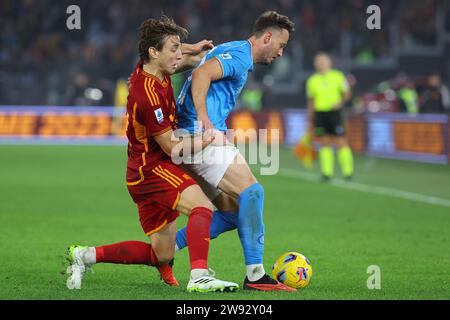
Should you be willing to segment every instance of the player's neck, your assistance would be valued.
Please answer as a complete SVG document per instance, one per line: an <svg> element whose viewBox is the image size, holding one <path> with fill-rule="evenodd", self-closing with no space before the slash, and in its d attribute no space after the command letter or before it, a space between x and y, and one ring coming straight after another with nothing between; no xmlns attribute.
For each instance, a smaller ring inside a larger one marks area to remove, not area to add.
<svg viewBox="0 0 450 320"><path fill-rule="evenodd" d="M143 69L145 72L154 76L160 80L163 81L165 77L164 74L159 67L153 64L149 63L145 63L143 66Z"/></svg>
<svg viewBox="0 0 450 320"><path fill-rule="evenodd" d="M258 62L255 58L258 50L256 43L256 40L254 36L253 35L247 40L250 42L251 46L251 53L254 65L255 64Z"/></svg>
<svg viewBox="0 0 450 320"><path fill-rule="evenodd" d="M329 71L329 69L325 70L319 70L318 73L322 75L326 75Z"/></svg>

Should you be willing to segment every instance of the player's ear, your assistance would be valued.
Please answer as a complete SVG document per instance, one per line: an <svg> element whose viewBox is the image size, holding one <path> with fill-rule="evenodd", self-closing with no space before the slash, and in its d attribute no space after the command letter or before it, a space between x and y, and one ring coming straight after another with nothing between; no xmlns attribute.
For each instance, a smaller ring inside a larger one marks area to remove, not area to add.
<svg viewBox="0 0 450 320"><path fill-rule="evenodd" d="M264 33L264 38L263 36L264 41L264 45L265 44L269 43L272 37L272 32L268 31Z"/></svg>
<svg viewBox="0 0 450 320"><path fill-rule="evenodd" d="M157 59L159 55L159 51L157 49L153 47L149 47L148 52L150 60L151 59Z"/></svg>

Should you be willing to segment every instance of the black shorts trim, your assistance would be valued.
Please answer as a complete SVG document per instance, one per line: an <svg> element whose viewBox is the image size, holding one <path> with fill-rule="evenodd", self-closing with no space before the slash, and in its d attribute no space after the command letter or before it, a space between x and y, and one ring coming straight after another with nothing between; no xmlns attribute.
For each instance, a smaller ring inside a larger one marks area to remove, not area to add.
<svg viewBox="0 0 450 320"><path fill-rule="evenodd" d="M335 136L345 136L345 130L343 122L342 112L338 110L337 111L321 112L314 112L314 127L315 135L318 136L330 135Z"/></svg>

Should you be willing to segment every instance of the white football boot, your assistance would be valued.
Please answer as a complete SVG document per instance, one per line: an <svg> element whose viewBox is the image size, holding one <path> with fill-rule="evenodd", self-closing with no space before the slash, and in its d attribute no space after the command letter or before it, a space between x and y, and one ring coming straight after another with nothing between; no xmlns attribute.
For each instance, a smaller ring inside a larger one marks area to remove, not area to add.
<svg viewBox="0 0 450 320"><path fill-rule="evenodd" d="M215 272L211 269L207 269L209 270L205 270L205 274L198 277L194 279L191 276L187 286L187 291L190 292L231 292L236 291L239 287L239 285L235 283L221 280L215 278Z"/></svg>
<svg viewBox="0 0 450 320"><path fill-rule="evenodd" d="M66 259L70 264L67 268L66 273L70 275L66 283L68 289L81 289L82 280L85 273L89 270L91 266L83 262L83 254L87 249L89 247L85 246L71 245L68 249Z"/></svg>

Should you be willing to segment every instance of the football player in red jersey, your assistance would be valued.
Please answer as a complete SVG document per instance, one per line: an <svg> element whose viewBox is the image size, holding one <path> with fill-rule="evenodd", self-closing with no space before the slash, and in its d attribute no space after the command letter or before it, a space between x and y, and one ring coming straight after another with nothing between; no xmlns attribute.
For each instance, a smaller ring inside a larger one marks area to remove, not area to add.
<svg viewBox="0 0 450 320"><path fill-rule="evenodd" d="M138 241L129 241L94 247L72 245L68 251L68 259L71 263L67 270L70 275L67 281L68 289L79 288L84 274L94 263L143 264L154 266L158 269L163 280L170 285L179 286L168 263L174 255L176 228L175 221L180 212L188 216L187 235L191 267L190 280L186 289L191 292L233 291L239 288L237 284L217 279L207 265L213 205L195 181L177 165L172 162L171 155L175 148L179 149L179 143L183 144L183 150L189 150L187 146L199 144L204 147L213 141L213 137L206 141L191 141L174 139L174 132L177 128L177 117L170 75L194 67L212 45L211 41L204 40L194 45L182 44L181 39L187 36L187 31L179 26L170 18L164 16L159 19L149 19L143 22L140 28L139 54L141 59L130 78L127 112L128 122L127 130L128 144L128 156L126 182L129 193L138 207L140 222L145 233L151 240L151 244ZM203 139L199 136L193 139Z"/></svg>

